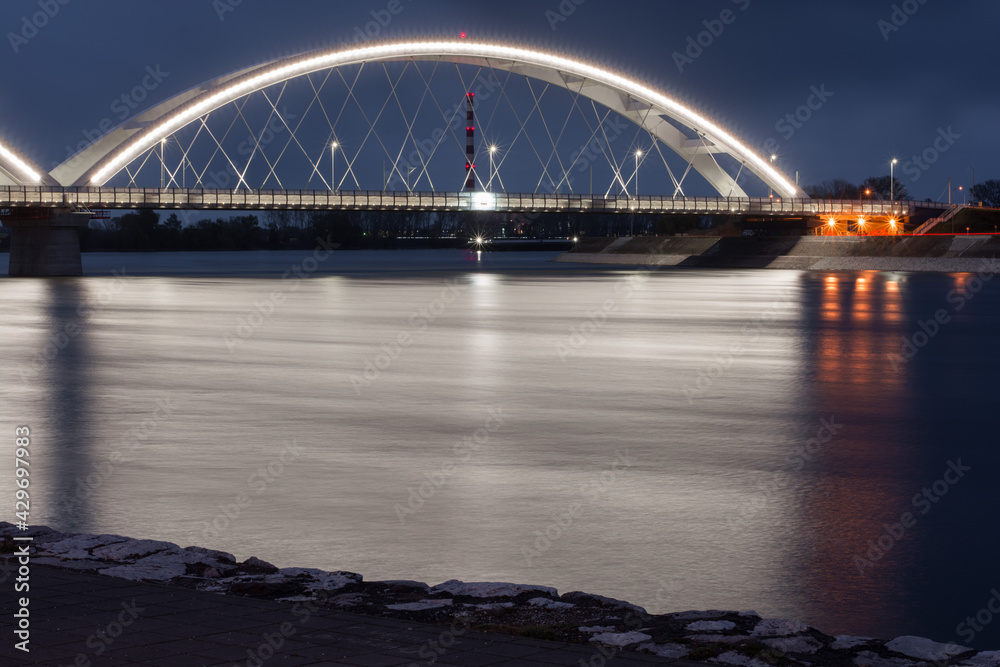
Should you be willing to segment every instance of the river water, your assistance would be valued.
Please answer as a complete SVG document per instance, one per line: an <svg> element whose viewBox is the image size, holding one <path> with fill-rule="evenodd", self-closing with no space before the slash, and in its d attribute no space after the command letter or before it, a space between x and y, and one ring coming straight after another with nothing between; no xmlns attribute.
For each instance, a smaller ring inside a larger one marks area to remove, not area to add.
<svg viewBox="0 0 1000 667"><path fill-rule="evenodd" d="M5 433L25 423L34 433L31 520L67 531L104 532L212 547L278 564L361 572L367 579L486 580L542 584L627 599L656 612L719 607L802 619L826 631L881 636L912 634L1000 649L1000 624L981 614L1000 582L997 561L997 415L1000 362L1000 283L970 274L837 273L754 270L621 270L549 263L552 253L482 255L453 251L322 253L86 254L84 279L0 280L0 404ZM0 495L13 497L13 474L2 474ZM979 612L980 631L960 623Z"/></svg>

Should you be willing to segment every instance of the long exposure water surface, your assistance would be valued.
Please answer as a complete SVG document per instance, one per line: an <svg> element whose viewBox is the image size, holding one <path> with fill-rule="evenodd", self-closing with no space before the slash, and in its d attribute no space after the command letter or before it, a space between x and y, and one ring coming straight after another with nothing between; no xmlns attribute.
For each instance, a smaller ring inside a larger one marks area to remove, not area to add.
<svg viewBox="0 0 1000 667"><path fill-rule="evenodd" d="M735 270L612 270L548 263L553 254L487 254L480 260L459 251L335 253L304 279L281 279L306 253L86 254L84 279L0 280L0 392L5 433L28 423L34 436L32 520L67 531L108 532L213 547L279 564L356 571L369 578L496 580L543 584L625 598L657 612L695 608L754 609L763 614L800 618L826 630L890 637L910 633L969 643L957 625L983 608L1000 582L996 520L1000 281L981 282L971 274L946 275ZM976 648L1000 648L999 622L970 638ZM242 493L251 501L233 520L224 512ZM13 498L13 474L3 474L0 494ZM904 335L922 345L900 357Z"/></svg>

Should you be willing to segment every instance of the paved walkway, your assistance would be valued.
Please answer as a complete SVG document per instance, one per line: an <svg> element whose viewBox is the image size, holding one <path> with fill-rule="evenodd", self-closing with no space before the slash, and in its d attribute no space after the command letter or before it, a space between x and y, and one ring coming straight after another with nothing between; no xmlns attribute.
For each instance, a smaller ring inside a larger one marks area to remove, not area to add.
<svg viewBox="0 0 1000 667"><path fill-rule="evenodd" d="M327 610L310 611L306 606L191 591L42 566L32 565L30 575L30 654L15 649L13 614L18 608L12 579L0 583L0 665L39 665L87 667L101 665L143 665L195 667L201 665L255 666L346 665L391 666L400 665L562 665L629 666L654 664L697 665L683 661L670 661L637 654L619 654L604 658L597 648L443 628L397 620L368 617Z"/></svg>

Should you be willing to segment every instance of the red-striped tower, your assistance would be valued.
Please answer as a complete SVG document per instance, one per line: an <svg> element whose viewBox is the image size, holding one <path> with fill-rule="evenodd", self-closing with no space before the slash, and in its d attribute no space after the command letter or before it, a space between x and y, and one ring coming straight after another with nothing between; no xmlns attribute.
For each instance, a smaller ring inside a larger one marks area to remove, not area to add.
<svg viewBox="0 0 1000 667"><path fill-rule="evenodd" d="M474 191L476 186L475 159L475 126L474 93L467 93L467 144L466 151L467 155L466 170L466 176L467 176L465 189L468 191Z"/></svg>

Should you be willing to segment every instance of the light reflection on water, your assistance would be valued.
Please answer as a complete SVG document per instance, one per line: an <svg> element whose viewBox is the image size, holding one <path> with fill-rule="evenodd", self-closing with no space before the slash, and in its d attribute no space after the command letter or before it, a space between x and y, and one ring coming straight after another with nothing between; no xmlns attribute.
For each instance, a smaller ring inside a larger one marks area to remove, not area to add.
<svg viewBox="0 0 1000 667"><path fill-rule="evenodd" d="M996 540L987 516L997 461L987 415L995 404L997 293L989 284L907 364L891 361L906 337L971 277L769 271L598 271L540 263L537 256L487 257L471 264L461 253L346 253L307 281L280 280L291 259L278 252L246 271L244 255L216 254L211 276L176 255L150 260L166 276L133 278L108 299L112 278L0 281L3 308L0 386L7 426L27 422L36 434L33 519L66 530L109 532L214 547L280 564L359 571L369 578L500 580L537 583L625 598L659 612L691 608L735 608L806 619L825 630L889 636L910 633L954 640L954 626L990 596ZM974 464L974 472L881 559L859 574L856 558L912 505L910 498L959 456ZM51 359L30 367L52 335L76 323L81 329ZM797 465L795 455L831 417L843 428ZM107 255L102 268L145 265L144 255ZM999 633L986 631L975 644L986 647ZM241 492L252 500L233 519ZM0 493L13 492L10 478L2 476ZM280 455L292 439L299 453ZM82 319L78 304L94 305Z"/></svg>

